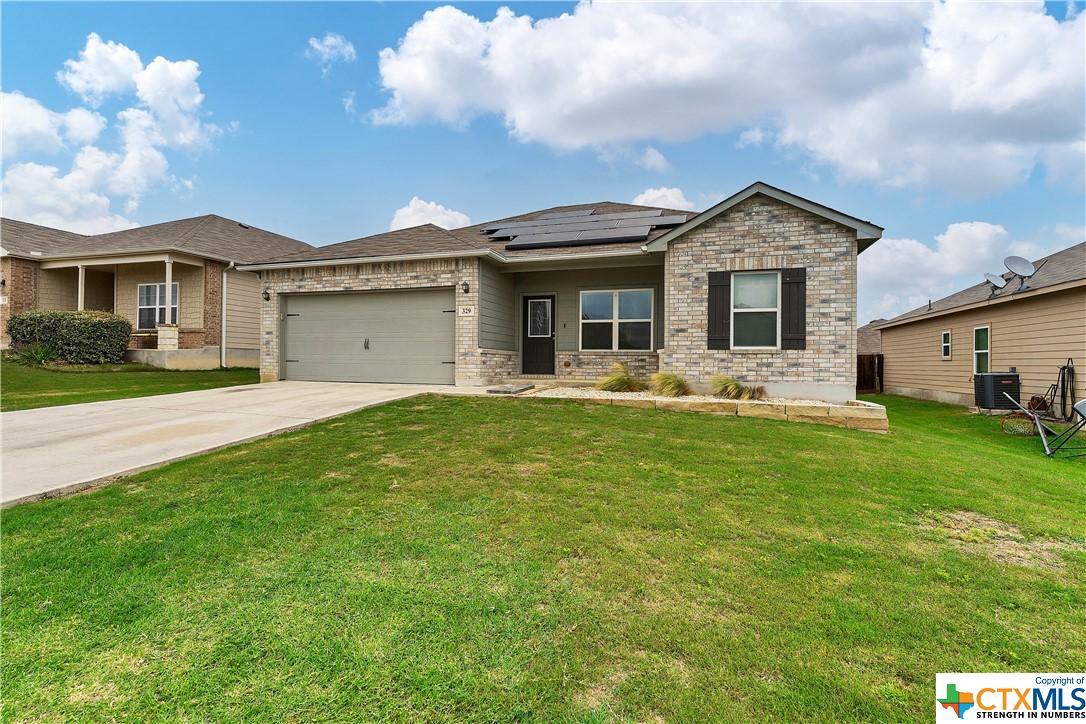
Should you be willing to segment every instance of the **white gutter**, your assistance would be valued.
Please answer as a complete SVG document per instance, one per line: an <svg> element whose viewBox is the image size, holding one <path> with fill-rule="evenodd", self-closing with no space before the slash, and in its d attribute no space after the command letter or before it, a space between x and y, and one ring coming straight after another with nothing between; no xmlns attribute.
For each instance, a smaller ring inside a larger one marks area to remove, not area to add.
<svg viewBox="0 0 1086 724"><path fill-rule="evenodd" d="M235 268L235 262L231 261L228 266L223 269L222 273L221 290L220 294L221 298L220 327L221 332L220 353L220 367L226 367L227 355L227 274L230 270Z"/></svg>

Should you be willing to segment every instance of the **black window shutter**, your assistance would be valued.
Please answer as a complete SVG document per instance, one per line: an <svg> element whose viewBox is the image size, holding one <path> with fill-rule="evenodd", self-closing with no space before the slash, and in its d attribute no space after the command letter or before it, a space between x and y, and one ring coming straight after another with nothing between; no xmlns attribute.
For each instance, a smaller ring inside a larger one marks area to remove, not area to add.
<svg viewBox="0 0 1086 724"><path fill-rule="evenodd" d="M802 268L782 269L781 332L781 349L801 350L806 348L806 269Z"/></svg>
<svg viewBox="0 0 1086 724"><path fill-rule="evenodd" d="M730 292L731 272L708 272L708 335L707 348L711 350L723 350L730 349Z"/></svg>

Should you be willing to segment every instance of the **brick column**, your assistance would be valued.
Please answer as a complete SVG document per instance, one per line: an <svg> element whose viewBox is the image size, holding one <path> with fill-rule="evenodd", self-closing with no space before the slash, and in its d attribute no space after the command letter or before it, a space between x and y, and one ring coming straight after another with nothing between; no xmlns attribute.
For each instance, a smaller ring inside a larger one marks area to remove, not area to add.
<svg viewBox="0 0 1086 724"><path fill-rule="evenodd" d="M217 346L221 345L222 315L222 275L225 264L217 261L204 259L204 286L203 310L204 346Z"/></svg>
<svg viewBox="0 0 1086 724"><path fill-rule="evenodd" d="M179 347L179 326L170 324L159 324L157 329L158 333L158 343L157 348L160 350L177 350Z"/></svg>

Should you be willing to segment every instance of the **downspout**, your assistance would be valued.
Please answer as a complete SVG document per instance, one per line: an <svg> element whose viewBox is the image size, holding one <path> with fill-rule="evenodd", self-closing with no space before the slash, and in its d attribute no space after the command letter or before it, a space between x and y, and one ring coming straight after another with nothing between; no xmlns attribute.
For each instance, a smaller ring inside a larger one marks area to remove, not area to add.
<svg viewBox="0 0 1086 724"><path fill-rule="evenodd" d="M221 333L220 348L220 367L226 367L227 355L227 272L235 267L236 262L232 261L223 270L221 284L221 295L220 329Z"/></svg>

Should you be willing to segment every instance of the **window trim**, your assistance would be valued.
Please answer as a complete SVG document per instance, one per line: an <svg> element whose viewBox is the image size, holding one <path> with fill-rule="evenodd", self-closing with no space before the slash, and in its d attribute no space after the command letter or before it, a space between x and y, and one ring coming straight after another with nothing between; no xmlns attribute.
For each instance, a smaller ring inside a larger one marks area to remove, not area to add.
<svg viewBox="0 0 1086 724"><path fill-rule="evenodd" d="M730 321L729 335L731 343L730 347L734 350L781 350L782 284L782 269L765 269L762 270L735 271L731 273L729 303ZM735 282L737 277L755 274L775 274L777 283L776 293L777 303L776 308L758 308L736 309L734 297L738 286ZM745 346L735 344L735 322L736 314L752 313L750 312L774 312L776 316L776 344L772 346Z"/></svg>
<svg viewBox="0 0 1086 724"><path fill-rule="evenodd" d="M165 306L157 304L158 294L158 288L166 286L164 281L162 282L137 283L136 328L140 330L148 330L157 329L160 324L166 324L167 322L158 322L158 310L167 309L166 317L171 319L176 317L177 321L172 323L176 324L180 322L180 293L179 282L173 282L172 287L177 290L177 304L167 303ZM141 288L152 286L156 287L156 305L140 305L140 296ZM155 309L155 326L150 328L139 327L140 311L144 309ZM170 311L175 311L177 314L169 314Z"/></svg>
<svg viewBox="0 0 1086 724"><path fill-rule="evenodd" d="M655 289L651 287L636 287L616 289L583 289L578 291L578 351L587 352L607 352L642 353L655 351ZM632 349L618 349L618 343L619 335L618 331L620 322L650 322L650 347L642 350ZM639 318L620 319L618 315L619 304L618 299L619 292L640 292L646 292L650 293L650 315L649 319ZM587 320L581 319L583 312L583 296L589 293L609 293L613 295L612 318L608 320ZM609 322L612 326L612 347L608 349L584 349L583 344L583 327L585 323L591 323L600 324Z"/></svg>
<svg viewBox="0 0 1086 724"><path fill-rule="evenodd" d="M952 330L941 330L941 340L940 344L942 360L952 360Z"/></svg>
<svg viewBox="0 0 1086 724"><path fill-rule="evenodd" d="M992 368L991 359L991 348L992 344L991 333L991 329L990 325L981 325L973 328L973 375L990 373ZM987 348L979 351L976 346L976 331L983 329L987 331ZM983 373L977 371L977 354L987 354L987 371Z"/></svg>

